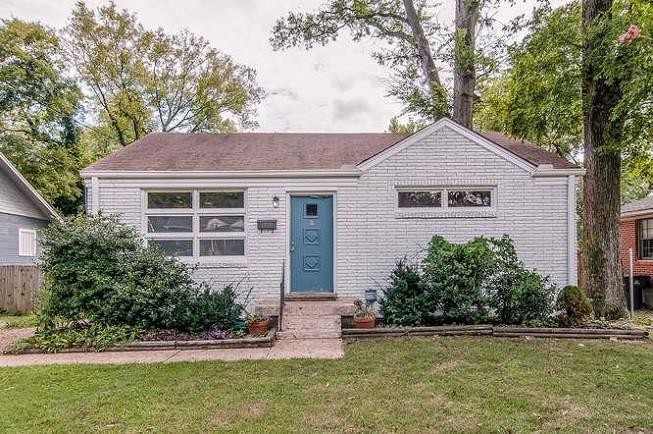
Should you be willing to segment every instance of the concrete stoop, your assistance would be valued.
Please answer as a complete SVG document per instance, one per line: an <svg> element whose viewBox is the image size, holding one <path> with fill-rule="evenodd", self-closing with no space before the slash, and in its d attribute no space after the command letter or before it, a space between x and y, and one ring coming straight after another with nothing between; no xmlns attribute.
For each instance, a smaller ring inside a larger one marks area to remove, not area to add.
<svg viewBox="0 0 653 434"><path fill-rule="evenodd" d="M341 339L341 318L337 315L330 315L308 314L303 312L291 313L284 312L283 325L283 330L277 333L277 339L281 340L288 339Z"/></svg>

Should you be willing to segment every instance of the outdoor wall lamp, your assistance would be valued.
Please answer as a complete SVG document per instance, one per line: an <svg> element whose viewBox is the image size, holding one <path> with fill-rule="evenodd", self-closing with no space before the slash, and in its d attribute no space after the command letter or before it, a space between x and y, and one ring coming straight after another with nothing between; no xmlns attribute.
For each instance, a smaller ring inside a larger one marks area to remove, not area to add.
<svg viewBox="0 0 653 434"><path fill-rule="evenodd" d="M273 208L278 208L280 200L278 196L274 196L272 200L272 204Z"/></svg>

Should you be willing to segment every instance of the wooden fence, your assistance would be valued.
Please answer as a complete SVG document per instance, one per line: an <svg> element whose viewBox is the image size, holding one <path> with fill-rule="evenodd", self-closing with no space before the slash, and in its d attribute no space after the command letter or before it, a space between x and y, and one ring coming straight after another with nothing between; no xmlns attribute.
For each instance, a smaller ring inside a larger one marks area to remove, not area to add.
<svg viewBox="0 0 653 434"><path fill-rule="evenodd" d="M10 312L21 312L25 313L32 312L37 306L42 284L42 277L38 267L31 265L0 265L0 309Z"/></svg>

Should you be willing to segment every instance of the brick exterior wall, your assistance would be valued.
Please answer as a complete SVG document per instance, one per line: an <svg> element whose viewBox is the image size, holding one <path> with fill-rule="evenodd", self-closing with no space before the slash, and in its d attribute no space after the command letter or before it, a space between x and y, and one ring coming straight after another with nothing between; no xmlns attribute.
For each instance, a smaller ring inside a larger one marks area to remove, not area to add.
<svg viewBox="0 0 653 434"><path fill-rule="evenodd" d="M507 233L513 238L519 256L527 265L552 278L560 286L568 283L568 242L575 243L575 230L568 234L568 180L567 176L534 178L524 169L491 152L449 128L444 127L363 173L360 178L207 180L164 180L166 187L199 187L203 188L246 187L247 217L246 261L238 264L216 264L200 266L195 272L195 277L216 287L235 281L242 281L241 286L252 289L253 300L278 296L282 262L288 251L288 194L305 192L334 194L336 293L341 296L363 296L365 289L383 286L395 261L405 255L420 259L432 235L439 234L452 241L461 242L480 235L499 236ZM407 213L397 207L397 187L418 186L492 186L496 188L495 205L493 210ZM142 228L142 189L161 187L161 182L99 179L99 206L104 212L121 214L124 221ZM256 228L257 219L277 219L277 231L261 233ZM279 208L272 208L273 196L281 198Z"/></svg>
<svg viewBox="0 0 653 434"><path fill-rule="evenodd" d="M640 276L653 276L653 260L644 260L639 258L637 242L637 221L642 219L653 218L653 211L650 214L633 217L625 217L621 219L620 228L620 250L623 275L628 277L629 273L629 249L633 248L633 274L635 277Z"/></svg>

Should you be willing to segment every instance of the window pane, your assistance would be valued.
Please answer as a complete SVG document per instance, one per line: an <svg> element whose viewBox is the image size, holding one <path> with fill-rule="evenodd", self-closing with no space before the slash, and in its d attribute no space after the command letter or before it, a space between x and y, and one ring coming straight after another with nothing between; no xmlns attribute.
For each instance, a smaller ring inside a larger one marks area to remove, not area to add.
<svg viewBox="0 0 653 434"><path fill-rule="evenodd" d="M223 240L200 240L200 256L244 256L244 239L225 239Z"/></svg>
<svg viewBox="0 0 653 434"><path fill-rule="evenodd" d="M441 191L428 191L406 192L402 191L398 193L398 207L441 207Z"/></svg>
<svg viewBox="0 0 653 434"><path fill-rule="evenodd" d="M148 216L148 232L153 233L187 232L192 232L192 216Z"/></svg>
<svg viewBox="0 0 653 434"><path fill-rule="evenodd" d="M640 257L643 258L653 258L653 240L649 239L645 240L642 240L641 244L641 248Z"/></svg>
<svg viewBox="0 0 653 434"><path fill-rule="evenodd" d="M193 241L184 239L185 240L149 240L149 244L159 246L163 252L167 255L172 256L193 256Z"/></svg>
<svg viewBox="0 0 653 434"><path fill-rule="evenodd" d="M448 191L448 207L487 207L491 206L491 191Z"/></svg>
<svg viewBox="0 0 653 434"><path fill-rule="evenodd" d="M305 216L310 217L317 217L318 215L318 205L314 203L310 203L305 205Z"/></svg>
<svg viewBox="0 0 653 434"><path fill-rule="evenodd" d="M200 192L200 208L244 208L244 192Z"/></svg>
<svg viewBox="0 0 653 434"><path fill-rule="evenodd" d="M191 192L151 192L147 194L148 196L148 208L156 209L165 208L192 208L192 196Z"/></svg>
<svg viewBox="0 0 653 434"><path fill-rule="evenodd" d="M200 216L200 232L244 232L244 216Z"/></svg>

